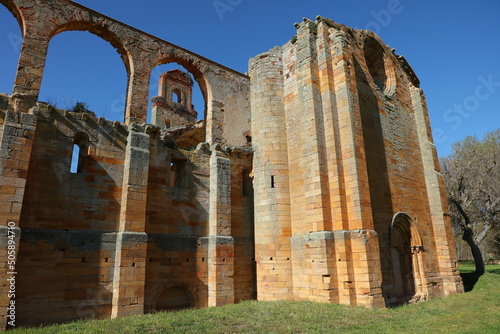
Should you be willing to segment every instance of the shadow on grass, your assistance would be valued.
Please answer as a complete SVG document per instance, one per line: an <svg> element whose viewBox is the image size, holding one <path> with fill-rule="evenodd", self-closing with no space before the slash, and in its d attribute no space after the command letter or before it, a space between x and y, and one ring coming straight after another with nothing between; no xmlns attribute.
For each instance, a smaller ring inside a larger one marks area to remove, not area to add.
<svg viewBox="0 0 500 334"><path fill-rule="evenodd" d="M481 275L474 272L472 273L461 273L460 275L462 278L465 292L467 292L472 291L479 278Z"/></svg>

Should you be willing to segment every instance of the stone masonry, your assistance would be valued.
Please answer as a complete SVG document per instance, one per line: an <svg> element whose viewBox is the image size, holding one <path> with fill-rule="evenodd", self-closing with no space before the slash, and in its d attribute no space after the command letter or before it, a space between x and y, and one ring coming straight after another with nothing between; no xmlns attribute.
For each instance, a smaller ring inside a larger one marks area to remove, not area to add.
<svg viewBox="0 0 500 334"><path fill-rule="evenodd" d="M12 94L0 94L0 323L0 328L9 328L12 312L8 306L15 305L16 326L63 322L86 318L112 318L157 311L230 304L245 300L304 300L376 307L384 307L462 292L444 189L430 127L424 94L411 67L370 31L352 29L321 17L296 23L297 34L290 42L250 59L249 77L68 0L0 0L18 21L23 33L23 42ZM37 101L50 38L69 30L87 30L112 44L120 53L129 75L124 122L113 122L84 113L71 112ZM206 102L201 122L191 105L191 76L179 70L164 73L152 113L153 124L146 124L150 74L156 65L175 62L187 69L198 83ZM69 170L74 152L78 152L78 170ZM15 274L8 261L15 258ZM15 275L15 296L10 291Z"/></svg>

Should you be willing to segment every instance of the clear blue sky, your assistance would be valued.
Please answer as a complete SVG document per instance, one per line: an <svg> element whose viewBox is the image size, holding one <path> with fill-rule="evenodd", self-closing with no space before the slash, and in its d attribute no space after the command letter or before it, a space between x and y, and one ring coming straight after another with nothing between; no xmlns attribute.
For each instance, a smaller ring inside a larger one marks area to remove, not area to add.
<svg viewBox="0 0 500 334"><path fill-rule="evenodd" d="M300 0L202 0L182 1L148 0L139 1L125 0L80 0L79 3L241 72L246 72L249 58L266 51L276 45L283 45L296 33L293 24L305 17L312 19L321 15L355 28L366 28L376 31L388 45L396 49L396 53L404 55L414 69L426 94L435 141L440 155L449 154L452 143L469 135L477 134L480 138L487 132L500 127L500 0L479 0L475 1L395 0L368 1ZM63 32L51 41L40 96L40 100L49 100L61 107L66 107L78 101L86 102L98 115L113 120L123 120L123 102L126 86L126 74L124 66L115 50L106 42L87 32ZM12 15L0 4L0 92L11 93L17 62L20 30ZM156 77L169 67L165 66L156 70L152 79L151 96L156 95ZM203 111L203 102L198 91L194 101L197 111Z"/></svg>

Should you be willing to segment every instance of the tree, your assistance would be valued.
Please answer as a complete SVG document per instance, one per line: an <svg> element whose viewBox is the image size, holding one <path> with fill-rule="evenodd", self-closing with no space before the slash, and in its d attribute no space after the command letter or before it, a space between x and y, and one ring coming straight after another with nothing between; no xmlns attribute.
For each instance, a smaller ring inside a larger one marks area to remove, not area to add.
<svg viewBox="0 0 500 334"><path fill-rule="evenodd" d="M479 246L488 236L497 239L500 235L500 128L486 134L483 140L478 140L476 136L469 136L453 145L453 153L441 159L441 167L446 186L452 222L455 228L461 229L462 238L470 246L476 267L476 273L483 274L485 271L483 258Z"/></svg>

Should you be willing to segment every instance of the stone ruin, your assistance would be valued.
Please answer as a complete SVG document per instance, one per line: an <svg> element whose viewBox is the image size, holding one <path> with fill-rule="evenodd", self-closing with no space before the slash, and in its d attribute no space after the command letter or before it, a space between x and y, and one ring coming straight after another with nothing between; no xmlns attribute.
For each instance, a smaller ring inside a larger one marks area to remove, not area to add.
<svg viewBox="0 0 500 334"><path fill-rule="evenodd" d="M321 17L296 23L297 35L290 42L250 59L248 76L68 0L0 0L18 21L23 33L23 42L12 95L0 95L0 281L0 328L8 328L11 302L15 303L16 325L64 322L84 318L113 318L164 310L225 305L245 300L304 300L374 307L386 307L462 292L445 192L429 124L425 99L417 77L403 56L398 56L371 31L353 29ZM58 109L37 100L50 39L57 34L68 30L86 30L110 42L120 54L128 72L127 100L123 123ZM191 104L192 78L178 69L162 74L158 97L153 98L152 124L146 123L150 74L156 65L176 62L188 70L199 84L206 102L201 122ZM7 262L15 254L15 296L10 295L12 270ZM73 173L70 168L76 146L78 150L78 168Z"/></svg>

